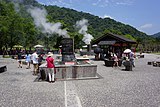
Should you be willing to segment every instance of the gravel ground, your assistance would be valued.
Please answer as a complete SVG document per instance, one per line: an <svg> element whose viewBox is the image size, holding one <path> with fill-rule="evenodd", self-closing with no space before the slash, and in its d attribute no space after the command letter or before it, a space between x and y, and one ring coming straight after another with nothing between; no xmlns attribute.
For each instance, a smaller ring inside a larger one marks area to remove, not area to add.
<svg viewBox="0 0 160 107"><path fill-rule="evenodd" d="M151 54L144 54L146 58L135 59L135 66L132 71L123 71L124 67L116 68L108 67L104 66L104 61L92 61L98 65L97 72L100 78L98 79L83 80L63 81L57 81L54 83L49 83L44 81L40 82L35 81L37 77L32 75L32 69L25 69L27 65L23 65L23 68L18 68L18 61L11 59L6 59L0 58L0 65L7 65L7 71L0 74L0 107L160 107L160 67L154 67L151 65L147 65L147 62L156 60L160 56Z"/></svg>

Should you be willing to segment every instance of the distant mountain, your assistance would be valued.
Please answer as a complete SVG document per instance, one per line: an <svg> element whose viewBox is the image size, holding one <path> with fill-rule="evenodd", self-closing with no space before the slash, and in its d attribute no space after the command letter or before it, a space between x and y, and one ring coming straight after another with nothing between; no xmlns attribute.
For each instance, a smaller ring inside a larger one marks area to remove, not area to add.
<svg viewBox="0 0 160 107"><path fill-rule="evenodd" d="M8 46L12 48L15 44L23 44L27 47L31 47L37 44L42 44L46 46L46 47L50 47L59 48L62 37L61 35L67 34L67 36L69 36L74 39L75 48L79 48L85 44L83 40L84 34L90 37L94 36L93 37L92 41L93 40L98 38L106 33L111 33L121 35L127 38L135 40L139 43L142 44L147 47L154 46L153 43L155 44L159 44L160 43L160 39L154 38L155 37L159 37L159 33L152 36L142 32L138 30L130 25L128 25L110 18L104 18L80 11L77 11L72 9L61 7L50 5L43 5L39 3L35 0L0 0L0 11L1 9L0 16L0 29L0 49L5 46L8 48ZM82 21L85 22L81 19L86 19L85 23L87 27L82 26L79 24L79 26L83 28L84 28L83 31L76 26L78 20L78 24ZM37 20L42 22L38 23L37 24ZM80 30L83 34L78 33ZM88 23L86 23L86 20L87 20ZM47 30L46 34L46 31L43 30ZM39 8L34 8L37 7ZM51 33L53 34L48 34Z"/></svg>
<svg viewBox="0 0 160 107"><path fill-rule="evenodd" d="M41 5L35 0L1 0L3 1L10 2L17 3L25 5L31 5L36 6Z"/></svg>
<svg viewBox="0 0 160 107"><path fill-rule="evenodd" d="M74 35L73 32L76 32L74 26L76 23L78 21L84 18L87 19L89 24L88 29L88 33L90 33L94 38L98 38L98 37L103 35L106 32L110 32L121 35L130 35L135 38L142 38L140 39L147 38L151 37L144 33L129 25L125 24L124 24L113 19L107 18L101 18L97 16L95 16L89 13L81 12L71 9L67 8L49 5L50 6L44 5L39 4L36 0L5 0L8 1L19 1L21 6L21 10L19 11L22 17L31 17L26 15L28 14L25 9L26 8L30 5L38 7L44 6L48 13L47 19L48 18L50 22L60 22L62 23L64 28L70 33L68 34Z"/></svg>
<svg viewBox="0 0 160 107"><path fill-rule="evenodd" d="M160 32L152 35L151 36L156 38L160 38Z"/></svg>
<svg viewBox="0 0 160 107"><path fill-rule="evenodd" d="M62 7L52 6L45 6L46 9L50 17L50 20L53 21L57 21L57 20L61 22L66 23L64 24L68 26L66 27L70 29L71 32L74 28L72 27L75 25L76 21L80 20L84 18L88 20L89 25L88 32L94 36L94 38L96 38L103 35L104 32L107 31L118 34L122 35L126 35L127 34L131 35L136 38L138 37L141 38L148 37L148 35L144 33L139 31L135 28L129 25L125 24L124 24L113 19L107 18L103 18L96 16L93 15L89 13L81 12L71 9Z"/></svg>

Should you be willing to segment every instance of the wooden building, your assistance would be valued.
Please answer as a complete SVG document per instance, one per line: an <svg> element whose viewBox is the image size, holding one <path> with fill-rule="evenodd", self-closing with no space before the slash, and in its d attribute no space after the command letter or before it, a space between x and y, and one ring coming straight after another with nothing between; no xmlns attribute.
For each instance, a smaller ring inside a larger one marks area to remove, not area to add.
<svg viewBox="0 0 160 107"><path fill-rule="evenodd" d="M133 48L133 45L136 45L136 41L131 40L124 37L123 36L111 33L106 33L106 34L100 37L93 41L92 41L91 45L95 45L95 44L100 48L102 49L102 54L107 54L109 52L118 53L122 54L123 52L126 48L130 49Z"/></svg>

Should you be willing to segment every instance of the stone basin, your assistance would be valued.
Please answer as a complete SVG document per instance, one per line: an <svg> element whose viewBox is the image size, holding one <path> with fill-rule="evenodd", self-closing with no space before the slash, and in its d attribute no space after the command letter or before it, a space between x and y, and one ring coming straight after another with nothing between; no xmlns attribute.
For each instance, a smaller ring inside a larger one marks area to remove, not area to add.
<svg viewBox="0 0 160 107"><path fill-rule="evenodd" d="M55 67L56 71L55 78L58 80L63 80L78 79L94 79L98 78L97 75L97 65L89 63L81 64L83 63L77 64L77 63L73 65L74 64L68 65L62 64L62 62L56 61L55 63ZM43 64L39 66L39 70L44 70L46 74L47 69L46 64L45 62L44 64Z"/></svg>

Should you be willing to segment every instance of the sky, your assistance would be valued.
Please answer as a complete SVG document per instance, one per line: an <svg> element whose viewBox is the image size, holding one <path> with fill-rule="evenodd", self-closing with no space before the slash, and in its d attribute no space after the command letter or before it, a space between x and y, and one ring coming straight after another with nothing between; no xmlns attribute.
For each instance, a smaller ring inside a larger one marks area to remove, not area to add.
<svg viewBox="0 0 160 107"><path fill-rule="evenodd" d="M93 15L98 16L102 18L108 17L120 22L127 24L132 26L138 30L150 35L160 32L160 11L159 13L160 7L160 0L37 0L39 3L47 5L56 5L60 7L64 7L72 9L79 11L81 11L92 14Z"/></svg>

